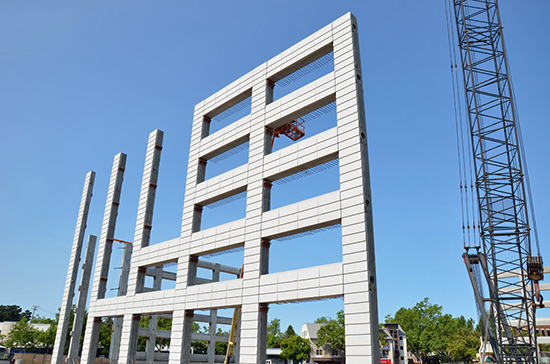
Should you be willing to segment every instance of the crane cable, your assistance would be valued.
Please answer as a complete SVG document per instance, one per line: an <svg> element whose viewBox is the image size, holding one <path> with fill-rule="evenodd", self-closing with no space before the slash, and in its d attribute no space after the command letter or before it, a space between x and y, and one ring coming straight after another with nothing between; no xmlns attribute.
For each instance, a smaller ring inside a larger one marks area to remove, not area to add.
<svg viewBox="0 0 550 364"><path fill-rule="evenodd" d="M477 247L476 240L478 235L476 232L476 219L473 187L471 158L466 158L465 153L467 149L469 155L471 148L465 148L465 144L469 144L469 137L465 143L464 132L465 127L463 123L462 108L460 97L458 74L458 69L456 57L456 52L454 52L454 32L450 31L451 25L450 18L455 16L450 14L451 9L447 0L445 0L445 7L447 26L447 33L453 95L454 103L453 101L456 134L457 152L460 184L461 198L463 241L464 248ZM470 217L470 206L471 204L472 212ZM466 160L468 160L468 169L466 166ZM467 192L470 187L470 193Z"/></svg>

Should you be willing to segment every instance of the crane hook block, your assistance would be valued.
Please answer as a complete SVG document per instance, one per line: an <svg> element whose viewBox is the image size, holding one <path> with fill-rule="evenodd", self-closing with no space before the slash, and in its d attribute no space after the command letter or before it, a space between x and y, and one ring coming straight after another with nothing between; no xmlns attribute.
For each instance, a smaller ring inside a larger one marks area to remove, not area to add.
<svg viewBox="0 0 550 364"><path fill-rule="evenodd" d="M528 256L527 259L527 268L528 278L533 281L538 281L543 280L544 275L543 274L544 271L542 257L540 256Z"/></svg>

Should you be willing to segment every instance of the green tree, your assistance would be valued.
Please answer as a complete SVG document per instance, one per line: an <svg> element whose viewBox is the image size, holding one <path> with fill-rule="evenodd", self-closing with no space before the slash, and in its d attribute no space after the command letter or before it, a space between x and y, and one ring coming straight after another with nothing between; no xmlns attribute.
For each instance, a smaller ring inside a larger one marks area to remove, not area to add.
<svg viewBox="0 0 550 364"><path fill-rule="evenodd" d="M436 304L430 304L428 297L411 308L400 308L394 316L386 315L386 322L399 323L407 335L407 347L415 356L425 362L429 355L435 353L444 361L470 361L475 358L475 354L479 346L480 326L472 319L466 319L462 316L455 318L448 314L443 314L443 308Z"/></svg>
<svg viewBox="0 0 550 364"><path fill-rule="evenodd" d="M37 346L43 349L46 349L46 353L52 353L55 340L56 333L57 327L57 320L38 315L35 315L32 319L31 323L44 324L49 324L49 327L44 331L38 329L37 336Z"/></svg>
<svg viewBox="0 0 550 364"><path fill-rule="evenodd" d="M292 326L293 325L289 325L286 331L285 332L284 337L287 338L292 337L290 336L296 335L296 334Z"/></svg>
<svg viewBox="0 0 550 364"><path fill-rule="evenodd" d="M446 348L442 341L446 342L446 338L442 338L442 325L448 323L449 316L442 319L442 307L436 304L431 304L426 297L424 300L418 303L412 308L400 308L392 318L389 314L386 318L386 322L399 323L403 329L407 336L407 346L409 351L424 362L427 358L429 354L435 351L439 352L442 348Z"/></svg>
<svg viewBox="0 0 550 364"><path fill-rule="evenodd" d="M17 305L0 305L0 322L8 321L19 322L24 316L28 322L31 318L32 314L29 310L22 311L21 307Z"/></svg>
<svg viewBox="0 0 550 364"><path fill-rule="evenodd" d="M304 360L309 360L310 356L310 347L309 340L301 338L298 334L290 337L283 339L281 343L281 352L280 357L287 359L291 359L295 362L300 362Z"/></svg>
<svg viewBox="0 0 550 364"><path fill-rule="evenodd" d="M330 318L331 317L323 316L318 318L313 322L316 323L325 323L325 324L329 322Z"/></svg>
<svg viewBox="0 0 550 364"><path fill-rule="evenodd" d="M275 318L269 322L267 329L267 347L270 348L280 347L282 339L283 339L283 335L280 329L280 320L276 318Z"/></svg>
<svg viewBox="0 0 550 364"><path fill-rule="evenodd" d="M5 345L10 348L22 348L26 351L32 351L36 349L39 345L38 341L38 337L40 333L38 329L34 328L28 321L26 317L24 317L12 327L10 331L6 336Z"/></svg>
<svg viewBox="0 0 550 364"><path fill-rule="evenodd" d="M98 344L98 349L100 350L100 354L106 356L109 354L111 341L114 322L113 318L109 317L103 317L100 326L100 330Z"/></svg>
<svg viewBox="0 0 550 364"><path fill-rule="evenodd" d="M341 351L345 351L345 333L344 314L343 310L337 312L337 319L331 319L329 318L327 323L320 327L317 333L317 346L321 347L328 343L335 350Z"/></svg>
<svg viewBox="0 0 550 364"><path fill-rule="evenodd" d="M479 335L474 331L466 327L460 327L452 336L452 340L449 341L448 347L448 351L453 360L454 361L469 362L473 361L476 357L480 343L479 339Z"/></svg>

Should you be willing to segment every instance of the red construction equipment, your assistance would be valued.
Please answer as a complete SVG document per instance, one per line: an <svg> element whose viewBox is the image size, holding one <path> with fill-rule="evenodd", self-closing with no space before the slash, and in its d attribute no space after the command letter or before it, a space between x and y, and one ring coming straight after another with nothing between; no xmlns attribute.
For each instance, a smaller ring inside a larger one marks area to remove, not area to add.
<svg viewBox="0 0 550 364"><path fill-rule="evenodd" d="M299 118L287 123L273 130L272 139L272 145L273 147L274 139L281 134L283 134L290 138L291 140L296 141L305 136L305 123L303 119Z"/></svg>

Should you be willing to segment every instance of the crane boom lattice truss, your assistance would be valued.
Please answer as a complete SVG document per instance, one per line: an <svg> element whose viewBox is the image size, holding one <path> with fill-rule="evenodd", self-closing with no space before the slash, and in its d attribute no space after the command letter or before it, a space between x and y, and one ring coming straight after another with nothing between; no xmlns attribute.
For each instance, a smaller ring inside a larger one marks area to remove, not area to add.
<svg viewBox="0 0 550 364"><path fill-rule="evenodd" d="M453 0L463 74L474 163L483 253L487 263L485 275L490 294L488 328L496 359L500 364L517 363L537 363L534 310L531 306L530 294L532 288L526 273L527 261L531 255L530 230L522 165L515 107L503 39L497 0ZM483 300L478 300L478 305L485 306ZM485 311L485 307L480 307L480 311Z"/></svg>

